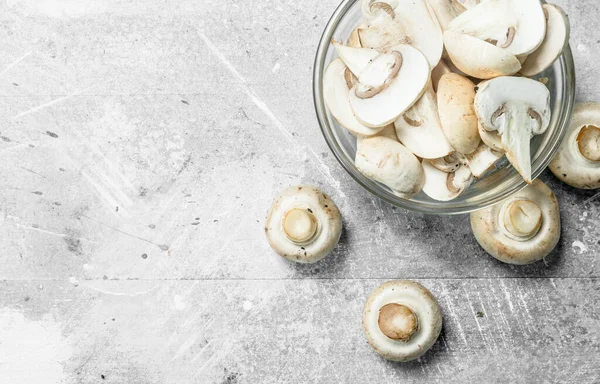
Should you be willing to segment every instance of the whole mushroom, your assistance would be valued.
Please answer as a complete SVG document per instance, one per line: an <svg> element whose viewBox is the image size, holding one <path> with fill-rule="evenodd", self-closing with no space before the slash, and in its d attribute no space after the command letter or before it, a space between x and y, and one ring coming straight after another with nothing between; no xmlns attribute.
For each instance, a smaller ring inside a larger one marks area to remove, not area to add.
<svg viewBox="0 0 600 384"><path fill-rule="evenodd" d="M439 336L442 326L442 315L438 303L430 292L420 284L412 281L389 281L380 286L369 296L363 311L363 329L368 342L375 351L386 359L399 362L404 362L416 359L426 353L433 345Z"/></svg>
<svg viewBox="0 0 600 384"><path fill-rule="evenodd" d="M470 219L472 230L477 241L486 252L500 261L511 264L522 265L536 262L547 256L556 246L560 238L561 230L559 205L556 196L543 182L536 180L532 184L505 201L488 208L472 213Z"/></svg>
<svg viewBox="0 0 600 384"><path fill-rule="evenodd" d="M575 106L571 123L569 130L557 154L549 166L553 174L562 181L576 188L587 189L600 189L600 103L583 103Z"/></svg>
<svg viewBox="0 0 600 384"><path fill-rule="evenodd" d="M266 237L271 247L281 256L289 260L301 263L315 263L328 255L339 241L342 229L342 221L340 212L334 202L322 191L316 187L303 185L286 188L276 199L269 211L266 219L265 228Z"/></svg>

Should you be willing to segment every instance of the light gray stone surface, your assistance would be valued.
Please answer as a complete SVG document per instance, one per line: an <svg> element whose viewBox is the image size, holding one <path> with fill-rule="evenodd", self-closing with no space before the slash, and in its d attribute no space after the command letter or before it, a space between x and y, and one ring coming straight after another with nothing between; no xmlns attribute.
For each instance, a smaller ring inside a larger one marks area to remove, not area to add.
<svg viewBox="0 0 600 384"><path fill-rule="evenodd" d="M526 382L595 383L600 381L600 266L596 262L600 249L600 195L593 191L577 191L558 182L549 172L542 176L560 199L564 234L556 251L543 262L520 268L500 264L484 253L471 235L467 216L447 218L429 217L395 209L364 192L337 164L320 134L312 105L311 80L314 55L320 34L338 1L0 0L0 172L3 180L0 197L0 383L373 383ZM418 279L439 298L445 321L442 336L431 352L416 362L402 365L385 362L372 352L361 334L361 309L368 294L386 279ZM322 186L340 206L345 222L343 239L331 257L310 267L285 263L269 249L263 234L263 219L274 195L286 186L303 182ZM600 101L598 54L600 50L600 5L596 0L556 1L568 11L572 24L572 45L577 67L577 101Z"/></svg>

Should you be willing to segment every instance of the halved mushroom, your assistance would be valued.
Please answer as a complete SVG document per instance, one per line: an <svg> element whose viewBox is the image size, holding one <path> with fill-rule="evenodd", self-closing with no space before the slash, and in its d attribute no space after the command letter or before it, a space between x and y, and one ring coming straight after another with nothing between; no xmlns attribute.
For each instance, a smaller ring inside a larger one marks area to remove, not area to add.
<svg viewBox="0 0 600 384"><path fill-rule="evenodd" d="M398 196L409 200L420 192L424 183L424 176L423 169L419 161L408 149L398 142L388 138L375 136L377 137L362 138L356 154L355 164L358 170L364 175L389 187Z"/></svg>
<svg viewBox="0 0 600 384"><path fill-rule="evenodd" d="M323 80L323 93L325 102L334 118L345 128L354 135L373 136L384 128L371 128L364 125L357 120L351 107L349 100L349 94L351 86L353 87L353 75L349 70L341 59L337 58L329 64L325 72Z"/></svg>
<svg viewBox="0 0 600 384"><path fill-rule="evenodd" d="M370 21L369 27L358 29L363 46L384 50L399 43L412 45L425 55L431 68L435 67L441 58L443 47L443 40L442 31L436 16L426 0L397 0L391 1L363 0L361 4L364 16Z"/></svg>
<svg viewBox="0 0 600 384"><path fill-rule="evenodd" d="M533 263L546 257L556 246L560 238L561 231L559 205L555 195L543 182L536 180L532 184L505 201L483 210L471 213L470 219L473 232L478 242L487 253L505 263L521 265Z"/></svg>
<svg viewBox="0 0 600 384"><path fill-rule="evenodd" d="M425 175L425 183L423 188L423 192L432 199L439 201L450 201L456 198L470 186L473 181L473 175L467 166L461 165L456 171L448 173L440 170L436 167L428 160L424 160L422 164Z"/></svg>
<svg viewBox="0 0 600 384"><path fill-rule="evenodd" d="M489 41L501 48L505 48L516 56L529 54L533 52L542 44L546 31L546 22L544 12L540 0L486 0L455 18L450 24L450 30L475 37L481 40Z"/></svg>
<svg viewBox="0 0 600 384"><path fill-rule="evenodd" d="M475 152L466 156L466 162L473 176L479 179L490 169L503 157L505 153L494 150L482 142Z"/></svg>
<svg viewBox="0 0 600 384"><path fill-rule="evenodd" d="M463 34L448 30L444 34L445 47L454 65L461 71L470 76L480 79L490 79L495 77L516 74L521 68L521 64L515 55L509 51L468 35Z"/></svg>
<svg viewBox="0 0 600 384"><path fill-rule="evenodd" d="M393 48L387 54L381 54L382 60L374 58L358 76L360 82L352 88L349 93L350 104L358 120L367 126L375 128L385 126L393 122L419 99L423 93L429 80L430 73L426 58L416 49L407 45L400 45ZM370 89L378 91L370 93ZM378 87L379 83L384 86Z"/></svg>
<svg viewBox="0 0 600 384"><path fill-rule="evenodd" d="M434 344L439 336L442 326L442 315L439 305L431 293L422 285L412 281L388 281L371 293L365 305L363 312L363 329L368 342L377 353L386 359L398 362L404 362L416 359L426 353Z"/></svg>
<svg viewBox="0 0 600 384"><path fill-rule="evenodd" d="M446 31L449 27L451 21L461 14L466 11L466 8L456 0L427 0L428 3L434 11L437 18L442 29L442 31Z"/></svg>
<svg viewBox="0 0 600 384"><path fill-rule="evenodd" d="M544 4L543 7L547 22L547 29L545 37L540 47L531 54L524 62L520 72L525 76L535 76L551 66L559 57L568 43L570 34L570 25L567 14L558 6L554 4Z"/></svg>
<svg viewBox="0 0 600 384"><path fill-rule="evenodd" d="M473 106L475 95L475 84L465 77L452 73L443 76L438 85L438 90L437 97L439 114L443 130L448 140L454 149L463 154L469 154L474 152L477 148L481 140L479 134L477 124L477 118Z"/></svg>
<svg viewBox="0 0 600 384"><path fill-rule="evenodd" d="M533 135L543 134L548 128L551 116L550 103L550 94L546 86L538 81L522 77L501 77L480 83L475 99L475 108L479 121L485 130L496 131L501 135L503 148L509 161L522 176L527 183L532 184L530 142Z"/></svg>
<svg viewBox="0 0 600 384"><path fill-rule="evenodd" d="M441 78L446 74L452 73L453 72L449 66L448 66L444 60L440 60L440 61L436 67L432 70L431 76L431 80L434 92L438 92L438 85Z"/></svg>
<svg viewBox="0 0 600 384"><path fill-rule="evenodd" d="M587 189L600 189L600 103L583 103L575 106L569 130L556 156L551 163L549 167L553 174L562 181L576 188Z"/></svg>
<svg viewBox="0 0 600 384"><path fill-rule="evenodd" d="M502 139L500 135L499 135L497 131L488 131L484 129L482 125L478 121L478 129L481 139L487 146L496 151L500 152L504 152L502 144Z"/></svg>
<svg viewBox="0 0 600 384"><path fill-rule="evenodd" d="M339 241L342 229L342 222L340 213L334 202L323 192L317 187L301 185L285 189L276 199L269 211L265 225L265 233L270 246L281 256L289 260L301 263L315 263L328 255Z"/></svg>
<svg viewBox="0 0 600 384"><path fill-rule="evenodd" d="M430 83L425 92L417 102L409 109L394 123L398 139L410 150L417 156L427 159L433 159L443 157L453 152L454 150L446 138L441 126L435 94Z"/></svg>

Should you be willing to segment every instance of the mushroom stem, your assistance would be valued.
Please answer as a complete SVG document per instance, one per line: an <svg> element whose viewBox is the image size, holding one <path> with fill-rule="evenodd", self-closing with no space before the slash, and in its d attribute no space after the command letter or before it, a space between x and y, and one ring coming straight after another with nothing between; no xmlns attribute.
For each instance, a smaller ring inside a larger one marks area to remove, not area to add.
<svg viewBox="0 0 600 384"><path fill-rule="evenodd" d="M299 244L304 244L310 242L314 237L317 232L318 226L318 221L310 208L293 208L286 213L283 219L282 227L285 234L292 242Z"/></svg>
<svg viewBox="0 0 600 384"><path fill-rule="evenodd" d="M531 121L531 117L528 112L520 111L508 111L504 113L505 122L502 133L500 131L503 146L506 151L507 157L511 163L523 177L528 184L532 183L530 144L532 134Z"/></svg>
<svg viewBox="0 0 600 384"><path fill-rule="evenodd" d="M528 240L535 236L541 228L543 220L543 215L540 206L535 202L531 200L517 200L510 203L504 212L504 225L507 231L513 235L518 239L524 241Z"/></svg>
<svg viewBox="0 0 600 384"><path fill-rule="evenodd" d="M588 125L583 127L577 136L577 144L579 151L583 157L590 161L595 162L600 162L600 128L592 125Z"/></svg>
<svg viewBox="0 0 600 384"><path fill-rule="evenodd" d="M409 308L401 304L391 303L382 307L379 312L378 324L381 331L384 335L391 339L404 342L408 342L418 329L418 320L414 312Z"/></svg>

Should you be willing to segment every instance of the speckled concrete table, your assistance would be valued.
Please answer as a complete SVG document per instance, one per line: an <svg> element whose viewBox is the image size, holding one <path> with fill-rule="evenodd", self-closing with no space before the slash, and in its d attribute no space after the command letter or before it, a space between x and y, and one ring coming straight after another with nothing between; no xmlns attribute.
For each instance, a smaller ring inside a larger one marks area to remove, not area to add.
<svg viewBox="0 0 600 384"><path fill-rule="evenodd" d="M318 39L338 1L131 0L1 0L0 5L0 168L3 182L0 197L0 383L393 383L495 383L518 382L596 383L600 381L600 242L600 194L566 187L548 173L542 176L560 198L564 234L556 251L543 262L520 268L500 264L485 254L472 237L467 216L447 218L429 217L398 210L368 195L343 171L326 147L315 118L311 94L312 65ZM367 294L387 279L417 279L438 296L446 321L440 339L431 352L418 361L402 365L386 362L372 352L362 335L361 310ZM272 197L285 186L308 182L322 187L337 201L346 222L341 243L327 260L309 267L286 263L269 250L261 226ZM600 31L597 27L600 3L596 0L557 0L570 13L578 79L577 101L600 101Z"/></svg>

